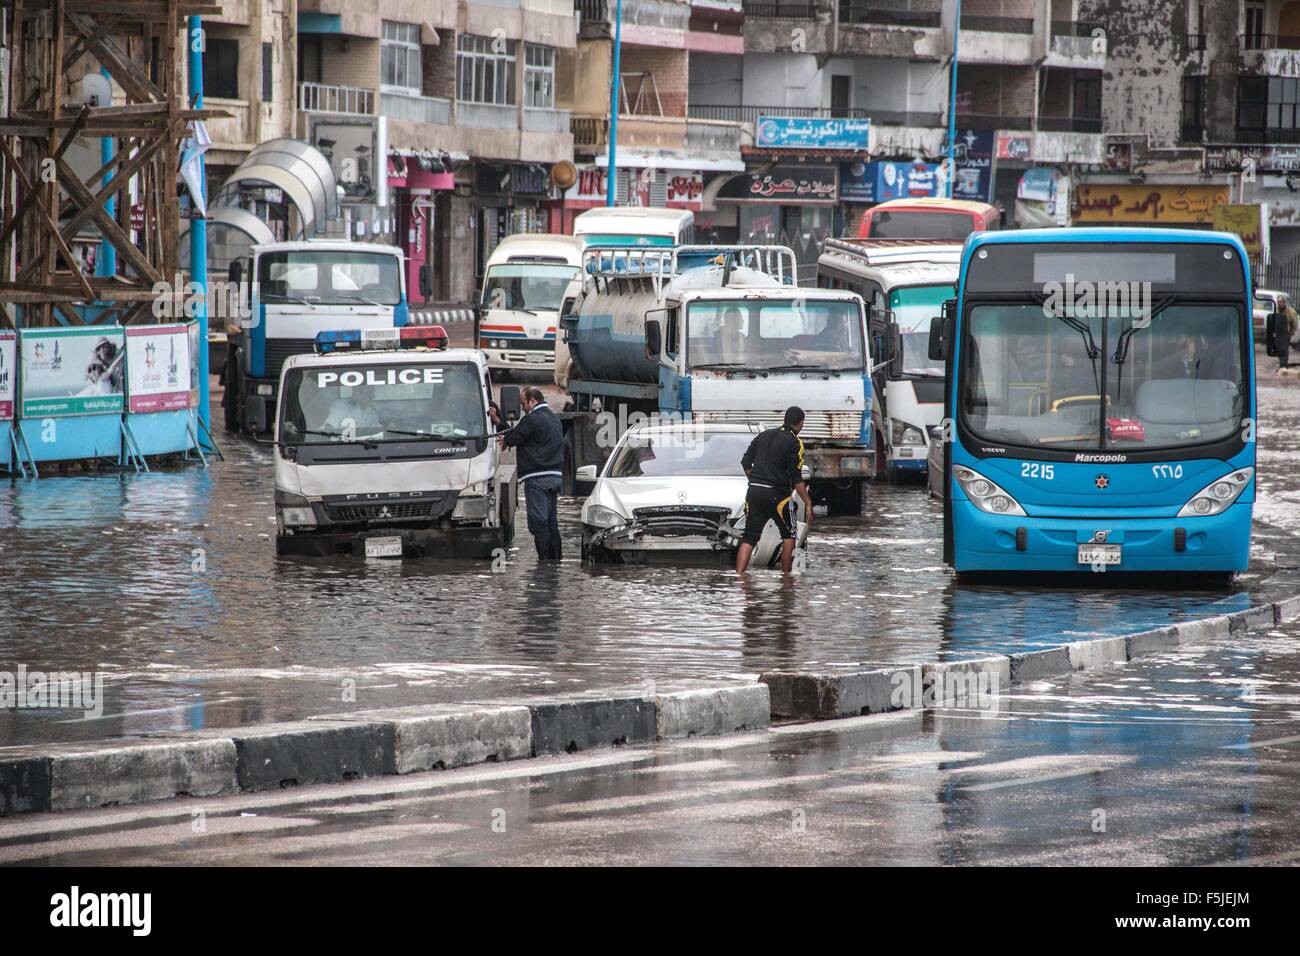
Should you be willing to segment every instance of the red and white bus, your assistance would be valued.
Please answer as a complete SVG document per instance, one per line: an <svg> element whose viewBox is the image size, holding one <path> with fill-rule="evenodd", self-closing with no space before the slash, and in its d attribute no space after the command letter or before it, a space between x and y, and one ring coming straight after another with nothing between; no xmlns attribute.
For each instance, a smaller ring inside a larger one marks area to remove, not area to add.
<svg viewBox="0 0 1300 956"><path fill-rule="evenodd" d="M892 238L925 239L940 241L962 241L969 233L996 230L999 224L999 213L996 207L980 202L939 198L904 199L885 201L866 211L861 220L858 233L858 238Z"/></svg>

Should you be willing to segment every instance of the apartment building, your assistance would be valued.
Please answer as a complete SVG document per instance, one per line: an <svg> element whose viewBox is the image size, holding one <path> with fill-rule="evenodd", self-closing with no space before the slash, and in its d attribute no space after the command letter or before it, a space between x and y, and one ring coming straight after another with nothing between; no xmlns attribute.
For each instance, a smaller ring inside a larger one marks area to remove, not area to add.
<svg viewBox="0 0 1300 956"><path fill-rule="evenodd" d="M1110 51L1103 81L1103 113L1111 169L1088 178L1077 220L1088 222L1158 222L1208 228L1214 223L1214 209L1229 202L1267 203L1273 260L1300 257L1300 50L1300 3L1289 0L1150 0L1139 7L1116 0L1080 0L1086 16L1104 26Z"/></svg>

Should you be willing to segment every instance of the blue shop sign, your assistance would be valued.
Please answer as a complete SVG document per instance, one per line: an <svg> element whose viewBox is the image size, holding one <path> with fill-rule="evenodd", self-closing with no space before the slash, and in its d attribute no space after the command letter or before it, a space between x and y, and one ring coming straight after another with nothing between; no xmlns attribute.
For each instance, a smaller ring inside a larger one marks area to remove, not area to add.
<svg viewBox="0 0 1300 956"><path fill-rule="evenodd" d="M863 150L868 149L870 123L867 119L759 116L756 126L755 146L766 148L797 148Z"/></svg>
<svg viewBox="0 0 1300 956"><path fill-rule="evenodd" d="M922 162L900 162L877 161L868 163L842 163L840 183L840 197L842 201L875 203L893 199L931 197L939 196L939 165Z"/></svg>

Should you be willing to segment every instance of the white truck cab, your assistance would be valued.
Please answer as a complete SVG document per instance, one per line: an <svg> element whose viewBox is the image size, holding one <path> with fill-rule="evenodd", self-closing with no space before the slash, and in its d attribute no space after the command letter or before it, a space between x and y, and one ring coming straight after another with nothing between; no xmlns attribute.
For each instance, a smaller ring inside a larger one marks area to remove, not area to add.
<svg viewBox="0 0 1300 956"><path fill-rule="evenodd" d="M549 372L554 371L557 323L562 300L570 281L577 276L581 261L581 242L573 236L545 234L516 234L502 239L489 258L475 318L475 339L486 355L489 368L535 370Z"/></svg>
<svg viewBox="0 0 1300 956"><path fill-rule="evenodd" d="M491 389L485 358L479 350L448 349L446 332L437 326L382 330L325 332L317 337L316 354L289 356L281 374L275 432L275 496L278 554L388 558L440 556L488 557L511 545L516 497L515 465L504 463L488 413ZM518 389L502 388L502 408L505 418L518 415Z"/></svg>

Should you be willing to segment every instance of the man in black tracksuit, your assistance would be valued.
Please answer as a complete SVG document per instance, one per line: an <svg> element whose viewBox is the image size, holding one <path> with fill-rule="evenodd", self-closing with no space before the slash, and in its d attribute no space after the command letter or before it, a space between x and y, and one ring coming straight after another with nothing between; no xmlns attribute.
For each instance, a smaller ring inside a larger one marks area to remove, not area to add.
<svg viewBox="0 0 1300 956"><path fill-rule="evenodd" d="M503 445L517 448L517 468L519 479L524 485L528 529L534 538L539 560L561 560L561 540L558 524L557 501L562 482L564 437L561 422L546 402L543 393L535 387L528 387L522 392L521 403L525 413L521 420L501 437Z"/></svg>
<svg viewBox="0 0 1300 956"><path fill-rule="evenodd" d="M749 481L746 499L746 527L737 555L736 571L740 574L747 569L752 553L769 521L774 521L782 539L781 563L783 572L788 573L792 570L797 530L792 493L797 492L804 502L805 520L810 530L812 521L812 502L802 475L803 463L803 442L797 437L804 424L805 414L798 406L792 406L785 411L783 427L764 430L752 441L741 462Z"/></svg>

